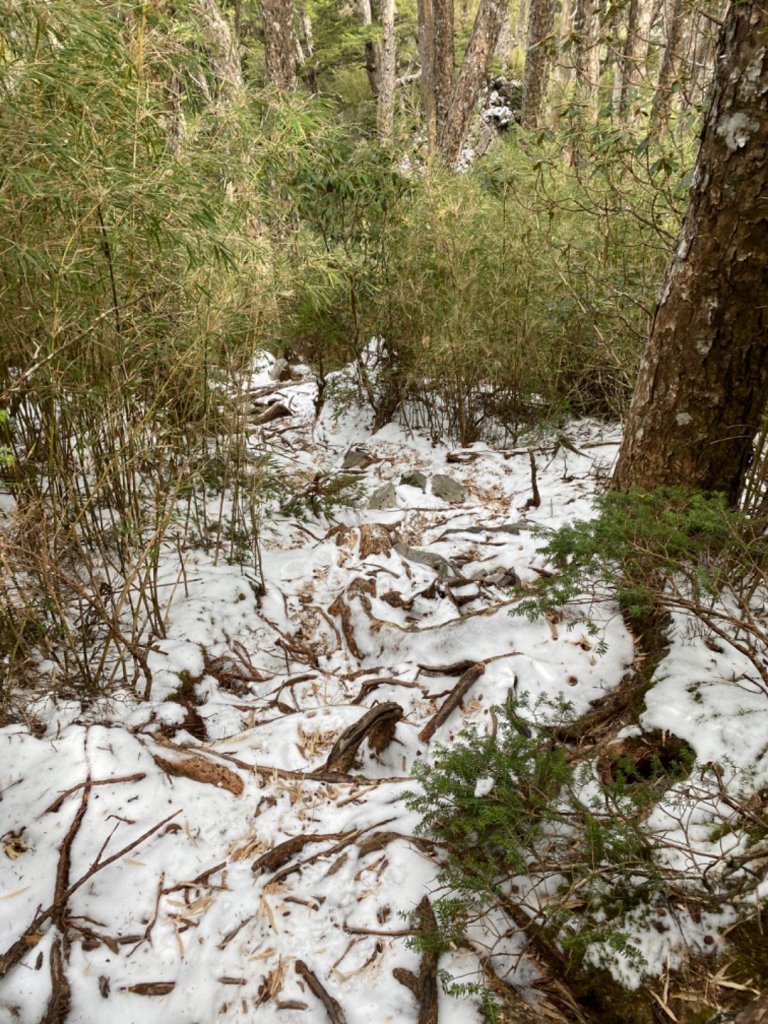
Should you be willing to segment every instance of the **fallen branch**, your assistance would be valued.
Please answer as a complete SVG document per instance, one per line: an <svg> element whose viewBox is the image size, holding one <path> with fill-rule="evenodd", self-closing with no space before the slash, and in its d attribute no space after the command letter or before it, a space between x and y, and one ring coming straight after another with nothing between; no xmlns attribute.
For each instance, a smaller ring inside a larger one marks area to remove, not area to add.
<svg viewBox="0 0 768 1024"><path fill-rule="evenodd" d="M403 708L395 702L386 702L372 708L356 722L342 733L336 741L322 770L347 773L352 766L363 741L367 738L370 749L377 754L391 743L397 723L403 718Z"/></svg>
<svg viewBox="0 0 768 1024"><path fill-rule="evenodd" d="M252 865L251 869L254 875L258 875L263 871L275 871L282 867L306 846L311 843L329 840L339 840L344 837L344 833L335 833L331 834L321 834L297 835L279 844L258 857Z"/></svg>
<svg viewBox="0 0 768 1024"><path fill-rule="evenodd" d="M133 850L182 812L178 810L163 819L140 836L104 860L100 859L114 831L106 839L98 853L96 859L83 876L67 888L61 897L44 910L37 913L21 936L0 957L0 978L4 977L23 957L27 951L35 946L43 936L40 928L58 914L61 907L65 906L70 897L96 874Z"/></svg>
<svg viewBox="0 0 768 1024"><path fill-rule="evenodd" d="M448 718L453 711L460 705L465 695L472 686L485 672L485 664L480 662L473 665L465 671L449 695L434 715L426 724L419 734L418 738L421 742L428 743L435 732Z"/></svg>
<svg viewBox="0 0 768 1024"><path fill-rule="evenodd" d="M66 799L71 795L80 789L86 787L89 789L96 786L107 785L140 781L146 777L146 773L142 772L138 772L131 775L99 780L92 780L88 779L71 787L60 794L43 812L45 814L58 812Z"/></svg>
<svg viewBox="0 0 768 1024"><path fill-rule="evenodd" d="M302 960L297 960L295 965L296 973L305 980L312 993L321 1001L327 1011L331 1024L346 1024L346 1017L340 1005L327 991L316 976Z"/></svg>
<svg viewBox="0 0 768 1024"><path fill-rule="evenodd" d="M417 996L419 1004L418 1024L438 1024L438 995L437 974L439 954L435 949L426 949L422 956L418 978L418 991ZM429 898L425 895L418 906L416 911L419 933L423 936L435 935L438 929L436 920Z"/></svg>
<svg viewBox="0 0 768 1024"><path fill-rule="evenodd" d="M199 755L194 755L178 761L167 760L157 755L152 755L154 760L158 767L169 775L186 778L199 783L213 785L219 788L224 788L236 796L241 796L244 789L244 782L238 775L222 765L213 762Z"/></svg>

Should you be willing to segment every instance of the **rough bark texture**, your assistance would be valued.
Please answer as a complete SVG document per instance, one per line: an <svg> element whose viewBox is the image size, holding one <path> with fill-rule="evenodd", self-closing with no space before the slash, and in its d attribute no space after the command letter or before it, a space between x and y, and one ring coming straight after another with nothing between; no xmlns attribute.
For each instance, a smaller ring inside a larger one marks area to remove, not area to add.
<svg viewBox="0 0 768 1024"><path fill-rule="evenodd" d="M599 27L597 6L595 0L575 0L572 22L573 46L573 64L577 90L576 99L578 103L584 105L595 117L597 113L597 98L600 70L599 39Z"/></svg>
<svg viewBox="0 0 768 1024"><path fill-rule="evenodd" d="M528 23L527 48L524 71L522 109L521 115L522 123L527 126L537 126L541 121L547 89L551 59L550 53L555 17L555 0L530 0Z"/></svg>
<svg viewBox="0 0 768 1024"><path fill-rule="evenodd" d="M418 0L419 40L421 67L421 79L429 152L433 154L436 150L437 140L448 115L453 90L454 72L454 17L453 0Z"/></svg>
<svg viewBox="0 0 768 1024"><path fill-rule="evenodd" d="M436 56L435 47L435 28L433 0L417 0L419 46L421 69L421 84L428 149L430 155L435 151L437 135L437 113L435 71Z"/></svg>
<svg viewBox="0 0 768 1024"><path fill-rule="evenodd" d="M768 103L768 11L755 2L732 4L721 39L712 101L703 128L691 200L658 304L630 412L614 481L619 488L680 484L693 488L721 491L734 503L750 459L753 440L768 398Z"/></svg>
<svg viewBox="0 0 768 1024"><path fill-rule="evenodd" d="M297 87L296 60L298 45L293 22L293 10L291 0L262 0L264 23L265 60L267 81L281 89L291 90Z"/></svg>
<svg viewBox="0 0 768 1024"><path fill-rule="evenodd" d="M650 123L652 130L661 130L665 128L670 116L674 87L678 78L684 41L685 0L669 0L664 6L665 10L664 17L665 45L660 67L653 103Z"/></svg>
<svg viewBox="0 0 768 1024"><path fill-rule="evenodd" d="M447 117L440 133L439 144L440 158L446 167L453 168L458 160L470 117L476 105L480 89L496 47L503 22L508 15L508 0L481 0L468 47L451 100Z"/></svg>
<svg viewBox="0 0 768 1024"><path fill-rule="evenodd" d="M219 97L225 103L234 103L241 94L243 85L239 52L237 41L230 28L230 24L223 16L214 0L197 0L196 6L199 11L206 30L206 47L210 56L210 64L216 79L216 85Z"/></svg>
<svg viewBox="0 0 768 1024"><path fill-rule="evenodd" d="M380 44L379 67L379 93L377 99L377 129L379 137L382 141L392 141L393 129L394 98L396 82L396 43L395 28L396 0L382 0L381 10L382 39Z"/></svg>
<svg viewBox="0 0 768 1024"><path fill-rule="evenodd" d="M437 129L439 134L447 121L454 87L454 11L453 0L432 0L434 13L435 53L434 83L436 92Z"/></svg>

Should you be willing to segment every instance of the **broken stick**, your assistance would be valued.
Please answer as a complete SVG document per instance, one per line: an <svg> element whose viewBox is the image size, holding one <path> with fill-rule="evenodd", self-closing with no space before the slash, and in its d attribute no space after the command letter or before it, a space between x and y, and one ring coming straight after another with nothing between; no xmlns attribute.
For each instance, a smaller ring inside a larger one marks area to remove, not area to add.
<svg viewBox="0 0 768 1024"><path fill-rule="evenodd" d="M467 692L477 680L486 671L484 662L478 662L466 670L459 679L456 685L435 714L426 724L420 732L418 737L421 742L428 743L435 732L447 719L450 715L461 703Z"/></svg>

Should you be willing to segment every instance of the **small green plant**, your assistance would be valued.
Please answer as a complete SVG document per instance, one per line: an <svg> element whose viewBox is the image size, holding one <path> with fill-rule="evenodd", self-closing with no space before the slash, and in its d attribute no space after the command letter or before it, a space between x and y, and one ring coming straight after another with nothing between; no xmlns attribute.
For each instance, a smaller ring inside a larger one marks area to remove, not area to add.
<svg viewBox="0 0 768 1024"><path fill-rule="evenodd" d="M549 728L535 722L545 714L562 719L569 711L567 705L537 705L532 723L525 720L532 710L520 699L495 710L501 720L496 736L467 732L455 746L438 748L433 764L417 763L414 772L423 792L408 794L409 806L422 815L420 830L444 846L446 859L438 878L443 892L434 905L441 944L462 944L470 926L498 927L498 911L514 930L526 931L537 948L564 968L581 963L590 945L599 942L634 959L639 956L621 927L629 911L663 900L663 875L641 823L649 802L649 787L629 783L620 776L607 785L599 781L590 765L575 767L565 747L552 739ZM435 936L419 940L435 943Z"/></svg>
<svg viewBox="0 0 768 1024"><path fill-rule="evenodd" d="M690 491L683 488L664 487L645 492L635 488L627 492L609 491L596 499L597 515L592 520L578 521L546 534L546 543L540 550L556 572L522 593L517 611L534 619L550 609L571 603L616 598L630 621L642 621L659 612L683 611L689 613L696 624L745 655L756 669L759 684L768 692L768 671L763 659L768 645L768 632L759 613L760 595L764 589L768 552L765 517L730 508L723 494ZM580 618L589 622L588 611Z"/></svg>
<svg viewBox="0 0 768 1024"><path fill-rule="evenodd" d="M0 469L9 469L13 464L13 454L11 449L8 445L0 443ZM7 428L9 418L7 410L0 408L0 428Z"/></svg>

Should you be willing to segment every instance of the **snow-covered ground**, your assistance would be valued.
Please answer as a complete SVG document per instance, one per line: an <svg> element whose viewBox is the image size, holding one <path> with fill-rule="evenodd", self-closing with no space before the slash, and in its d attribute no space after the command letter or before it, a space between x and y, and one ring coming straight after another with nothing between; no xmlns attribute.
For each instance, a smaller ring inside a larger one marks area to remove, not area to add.
<svg viewBox="0 0 768 1024"><path fill-rule="evenodd" d="M542 565L533 524L551 527L591 515L593 493L609 472L619 441L618 432L587 421L566 426L572 448L543 438L535 446L541 504L532 508L528 449L496 451L482 445L456 451L392 424L372 435L366 413L351 409L314 421L311 383L298 381L274 393L293 413L257 430L253 448L273 447L290 473L338 470L351 446L365 448L366 466L359 471L369 496L387 481L395 485L395 507L338 511L333 522L275 517L263 531L263 597L240 570L197 552L189 557L186 588L176 588L166 639L153 646L151 701L120 692L98 707L41 699L31 710L41 727L0 729L0 958L1 1023L37 1024L50 1009L53 976L70 1024L310 1023L331 1020L311 978L338 1003L348 1024L417 1021L418 1005L411 991L392 976L397 967L418 972L419 955L406 945L407 917L433 888L437 865L422 844L412 841L417 817L404 804L412 764L468 725L490 729L491 709L511 693L568 698L578 714L619 684L634 662L633 640L615 606L594 608L605 653L581 627L517 617L507 589L513 572L526 582ZM641 726L673 731L690 742L702 760L752 767L756 784L767 777L768 700L738 685L737 653L715 654L680 625L647 699ZM392 740L376 754L365 742L349 774L326 770L334 741L369 710L388 701L403 709ZM485 664L463 701L426 743L419 735L456 684L459 662ZM478 1001L440 994L440 1024L478 1022ZM647 952L652 964L701 934L694 925ZM193 679L200 722L192 735L188 709L169 697ZM434 476L445 474L464 487L464 496L447 502L430 491ZM440 967L464 977L476 962L460 950L443 958ZM177 580L176 552L167 552L162 567L169 581ZM426 491L399 481L415 470L427 476ZM290 839L275 858L258 859ZM445 561L418 561L424 551Z"/></svg>

